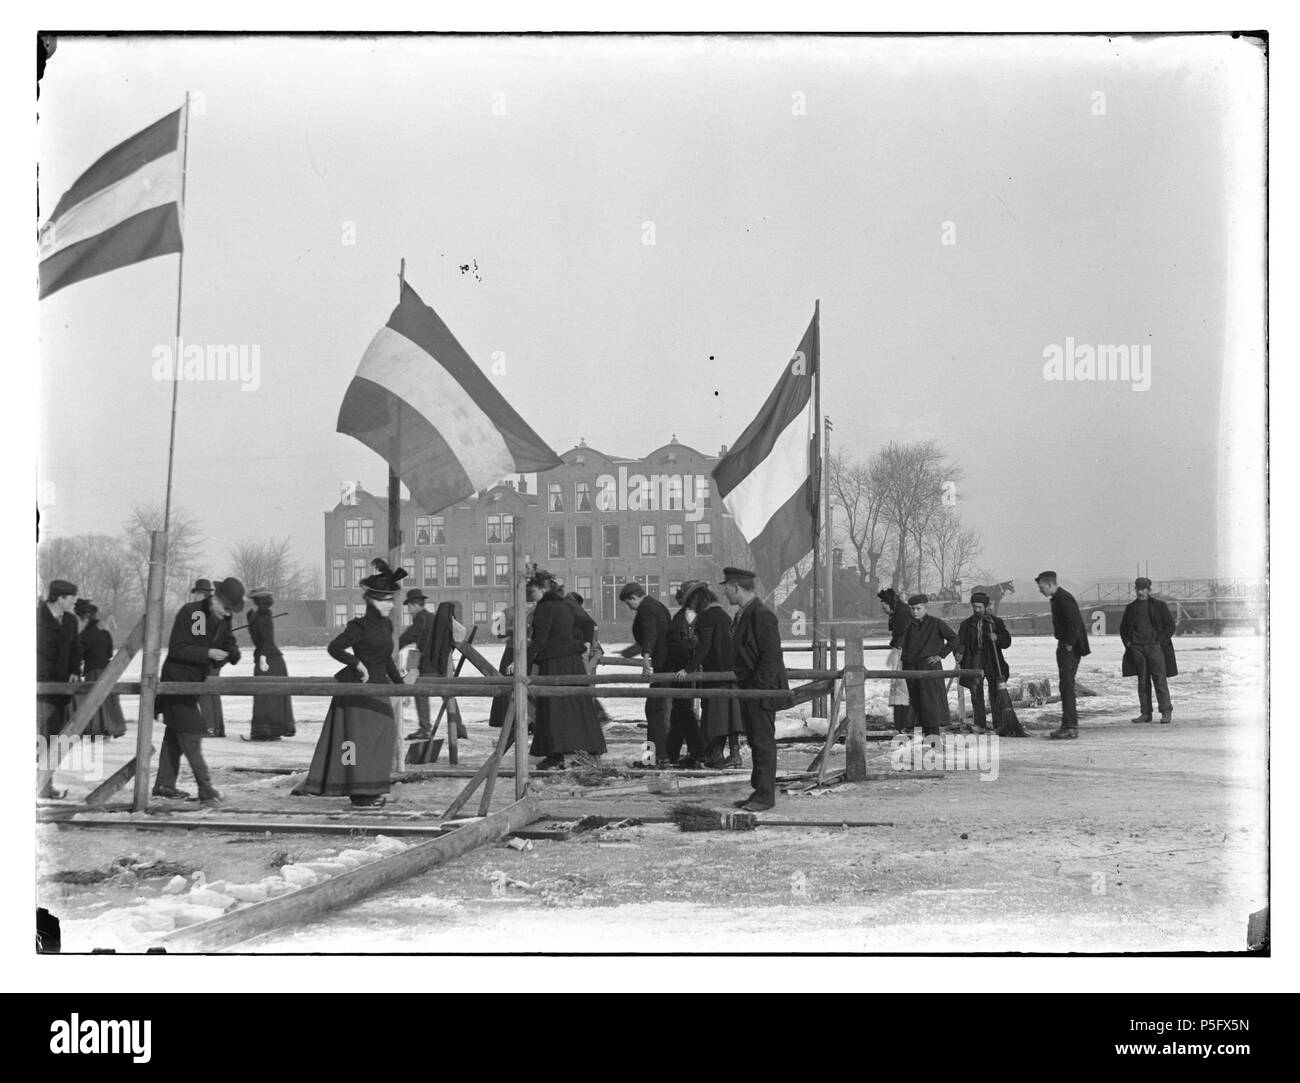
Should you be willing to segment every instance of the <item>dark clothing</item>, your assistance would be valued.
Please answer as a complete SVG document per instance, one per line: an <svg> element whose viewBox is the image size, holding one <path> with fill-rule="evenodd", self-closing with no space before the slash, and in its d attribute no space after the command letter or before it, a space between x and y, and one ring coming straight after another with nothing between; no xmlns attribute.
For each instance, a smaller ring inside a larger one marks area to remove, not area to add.
<svg viewBox="0 0 1300 1083"><path fill-rule="evenodd" d="M670 618L667 608L655 598L645 595L636 609L632 629L634 645L625 652L629 656L640 654L650 659L652 668L656 672L667 669Z"/></svg>
<svg viewBox="0 0 1300 1083"><path fill-rule="evenodd" d="M913 621L910 609L901 599L890 613L888 627L890 634L890 649L901 649L905 636Z"/></svg>
<svg viewBox="0 0 1300 1083"><path fill-rule="evenodd" d="M738 687L749 689L769 689L784 693L765 698L741 700L742 723L753 758L751 782L754 791L752 800L764 804L775 804L777 753L775 734L775 710L793 705L782 652L779 625L775 614L755 598L739 612L734 623L735 658L733 667L738 679Z"/></svg>
<svg viewBox="0 0 1300 1083"><path fill-rule="evenodd" d="M1058 683L1062 707L1062 729L1077 728L1078 720L1077 712L1075 680L1080 659L1079 653L1059 643L1056 652L1059 679Z"/></svg>
<svg viewBox="0 0 1300 1083"><path fill-rule="evenodd" d="M96 622L90 622L80 634L84 680L92 684L100 677L111 661L113 654L113 643L111 634ZM85 736L123 736L127 730L118 694L110 692L100 707L91 718L83 732Z"/></svg>
<svg viewBox="0 0 1300 1083"><path fill-rule="evenodd" d="M598 641L597 634L597 626L594 620L581 605L565 597L564 602L570 609L573 615L575 639L582 645L585 653L587 644L595 645Z"/></svg>
<svg viewBox="0 0 1300 1083"><path fill-rule="evenodd" d="M662 746L656 741L656 756L674 763L678 761L682 747L686 746L690 756L701 760L707 757L707 751L700 734L700 725L695 713L695 699L652 700L648 696L647 705L653 702L660 705L659 711L667 714L668 722L665 742ZM687 623L687 608L681 607L671 616L668 637L669 643L664 672L675 672L690 668L690 661L697 644L697 624ZM691 687L691 682L674 682L673 688Z"/></svg>
<svg viewBox="0 0 1300 1083"><path fill-rule="evenodd" d="M605 739L595 713L593 698L585 696L537 697L533 741L529 753L535 756L549 756L584 750L596 755L606 752ZM582 642L575 637L573 609L561 597L549 592L538 600L533 613L532 635L527 647L527 665L536 664L540 675L586 674Z"/></svg>
<svg viewBox="0 0 1300 1083"><path fill-rule="evenodd" d="M1125 616L1131 615L1131 642L1140 645L1154 645L1157 641L1157 632L1155 623L1152 618L1150 601L1138 599L1128 605Z"/></svg>
<svg viewBox="0 0 1300 1083"><path fill-rule="evenodd" d="M348 795L355 804L367 804L390 790L395 737L392 699L353 694L332 697L307 777L293 793L334 796ZM367 667L367 684L394 684L401 680L393 655L392 624L369 604L363 617L350 620L341 633L327 646L328 653L346 666L335 674L335 680L350 684L361 684L357 662Z"/></svg>
<svg viewBox="0 0 1300 1083"><path fill-rule="evenodd" d="M202 733L183 731L168 725L164 733L154 786L155 790L175 789L181 756L189 763L197 785L200 798L216 794L211 782L210 773L202 753Z"/></svg>
<svg viewBox="0 0 1300 1083"><path fill-rule="evenodd" d="M250 735L251 740L266 740L295 736L296 730L291 696L286 695L254 695ZM254 648L254 677L287 677L287 669L283 656L275 642L273 617L269 610L258 607L248 617L248 629ZM267 667L264 674L261 669L263 659Z"/></svg>
<svg viewBox="0 0 1300 1083"><path fill-rule="evenodd" d="M734 670L735 650L732 635L732 623L724 608L718 604L712 604L700 613L695 623L695 643L686 669L697 672L726 672ZM705 741L713 741L744 730L738 700L718 697L702 699L700 729ZM708 685L714 688L735 687L730 683Z"/></svg>
<svg viewBox="0 0 1300 1083"><path fill-rule="evenodd" d="M1059 586L1051 596L1050 602L1054 634L1059 643L1074 650L1079 657L1087 656L1090 652L1086 626L1076 601L1070 593Z"/></svg>
<svg viewBox="0 0 1300 1083"><path fill-rule="evenodd" d="M232 631L230 616L218 618L213 615L209 599L183 604L176 615L160 677L161 681L205 682L211 668L219 670L221 665L237 663L241 654ZM199 697L191 695L168 695L156 697L155 714L162 714L166 727L202 736L208 732L208 726L199 708ZM207 655L210 648L228 652L226 661L215 664Z"/></svg>
<svg viewBox="0 0 1300 1083"><path fill-rule="evenodd" d="M1149 603L1149 609L1156 635L1152 643L1158 643L1164 658L1164 672L1167 677L1177 676L1178 670L1172 640L1176 627L1176 622L1167 604L1158 599L1152 598ZM1121 641L1126 649L1122 667L1122 676L1137 676L1137 659L1131 659L1127 649L1130 644L1139 641L1132 635L1133 621L1131 614L1137 604L1136 600L1127 607L1119 629Z"/></svg>
<svg viewBox="0 0 1300 1083"><path fill-rule="evenodd" d="M1056 654L1058 666L1059 686L1062 708L1062 729L1076 729L1078 722L1075 685L1075 679L1080 659L1090 653L1086 627L1076 601L1070 593L1058 587L1050 598L1054 634L1058 642Z"/></svg>
<svg viewBox="0 0 1300 1083"><path fill-rule="evenodd" d="M937 656L941 659L954 651L958 645L958 636L946 623L932 615L928 614L918 621L914 618L904 637L901 652L901 665L904 670L940 670L944 668L941 661L929 662L929 658ZM950 721L947 686L942 679L910 678L906 681L911 708L925 735L941 733L941 727Z"/></svg>
<svg viewBox="0 0 1300 1083"><path fill-rule="evenodd" d="M983 670L984 677L978 678L962 677L959 683L971 691L974 726L984 728L989 724L984 686L988 683L988 701L995 704L998 687L1009 679L1009 667L1002 652L1011 645L1011 636L1002 620L994 615L986 613L982 622L973 615L963 621L958 630L958 668Z"/></svg>
<svg viewBox="0 0 1300 1083"><path fill-rule="evenodd" d="M82 667L82 652L76 616L66 613L57 618L51 613L47 604L40 603L36 612L37 682L66 682L74 675L79 675ZM37 696L37 732L46 736L58 735L68 719L71 697L65 695Z"/></svg>
<svg viewBox="0 0 1300 1083"><path fill-rule="evenodd" d="M1166 679L1178 673L1172 637L1176 628L1176 622L1167 604L1159 599L1151 598L1145 601L1137 598L1127 606L1121 622L1119 634L1125 649L1122 664L1122 676L1137 676L1141 716L1152 716L1152 684L1155 688L1157 706L1162 714L1169 714L1173 709Z"/></svg>
<svg viewBox="0 0 1300 1083"><path fill-rule="evenodd" d="M421 609L413 617L411 624L402 630L399 637L398 646L399 651L403 648L414 645L418 648L421 661L432 635L434 615L426 609ZM421 664L418 671L425 672Z"/></svg>
<svg viewBox="0 0 1300 1083"><path fill-rule="evenodd" d="M111 634L96 622L88 624L79 636L82 656L83 672L87 674L91 671L101 671L107 668L113 656L113 643Z"/></svg>

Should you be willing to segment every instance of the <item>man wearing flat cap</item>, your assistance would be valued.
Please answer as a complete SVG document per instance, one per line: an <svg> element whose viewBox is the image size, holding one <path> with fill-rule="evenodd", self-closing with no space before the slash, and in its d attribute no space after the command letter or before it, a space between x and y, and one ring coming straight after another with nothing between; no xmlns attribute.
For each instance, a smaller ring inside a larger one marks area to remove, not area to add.
<svg viewBox="0 0 1300 1083"><path fill-rule="evenodd" d="M900 665L905 670L942 670L944 657L954 652L958 643L957 634L944 621L927 613L928 595L922 593L909 596L908 603L912 613L912 623L904 634ZM909 699L925 736L938 735L950 720L946 682L938 678L908 678L906 682Z"/></svg>
<svg viewBox="0 0 1300 1083"><path fill-rule="evenodd" d="M1081 658L1090 653L1086 626L1074 596L1058 585L1056 571L1040 572L1035 579L1041 594L1050 599L1054 635L1057 641L1056 654L1062 710L1061 726L1047 735L1052 739L1077 739L1078 731L1075 679Z"/></svg>
<svg viewBox="0 0 1300 1083"><path fill-rule="evenodd" d="M734 622L734 667L738 688L772 690L773 696L740 699L742 722L753 760L751 779L753 794L737 805L746 811L759 812L771 809L775 803L777 752L775 733L775 711L794 705L783 658L779 624L774 612L761 603L756 592L756 575L748 570L726 566L722 586L728 602L740 608Z"/></svg>
<svg viewBox="0 0 1300 1083"><path fill-rule="evenodd" d="M79 637L80 627L75 613L78 591L77 586L65 580L57 579L50 582L45 601L38 605L36 616L37 682L59 682L78 681L82 663L82 651ZM37 696L37 737L47 739L58 736L67 722L71 697L63 695ZM64 796L53 790L53 773L38 796L46 798Z"/></svg>
<svg viewBox="0 0 1300 1083"><path fill-rule="evenodd" d="M210 596L183 605L176 615L160 677L163 682L204 682L211 667L238 664L240 653L231 625L232 615L243 610L245 589L241 581L232 577L215 583ZM183 755L195 777L200 802L211 805L220 802L221 796L213 786L202 752L202 740L207 731L207 725L200 710L198 695L163 695L155 700L155 713L163 716L165 731L152 793L159 798L188 799L189 794L176 788L180 760Z"/></svg>
<svg viewBox="0 0 1300 1083"><path fill-rule="evenodd" d="M1154 682L1161 724L1169 724L1172 720L1172 706L1166 679L1178 673L1172 641L1176 623L1166 603L1152 596L1150 578L1138 577L1135 581L1136 599L1125 608L1119 631L1124 650L1122 675L1138 677L1140 715L1131 720L1135 723L1151 723L1153 719L1152 706L1152 686Z"/></svg>
<svg viewBox="0 0 1300 1083"><path fill-rule="evenodd" d="M620 590L619 598L634 614L632 629L633 644L619 652L625 657L641 656L645 675L666 671L668 666L670 616L666 607L656 598L649 596L641 584L634 581L625 584ZM647 741L654 744L657 767L671 767L668 751L667 702L665 698L647 696L645 703L645 715L647 723Z"/></svg>
<svg viewBox="0 0 1300 1083"><path fill-rule="evenodd" d="M982 670L983 676L976 678L962 677L959 683L968 688L971 693L974 727L977 733L983 733L988 723L984 685L988 683L988 700L995 705L999 688L1004 687L1009 677L1009 667L1002 652L1011 646L1011 636L1003 621L991 612L989 594L977 590L970 597L972 615L964 620L958 630L958 668Z"/></svg>

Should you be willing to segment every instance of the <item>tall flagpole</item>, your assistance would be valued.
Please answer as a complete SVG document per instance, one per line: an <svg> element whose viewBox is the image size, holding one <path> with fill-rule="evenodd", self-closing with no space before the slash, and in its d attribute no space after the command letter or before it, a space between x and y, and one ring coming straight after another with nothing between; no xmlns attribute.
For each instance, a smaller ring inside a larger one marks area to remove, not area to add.
<svg viewBox="0 0 1300 1083"><path fill-rule="evenodd" d="M183 108L184 133L182 144L181 176L182 180L180 198L179 213L182 235L182 243L178 258L178 277L173 378L173 389L171 411L163 532L169 532L179 382L181 369L181 334L185 217L185 198L187 170L190 94L187 90Z"/></svg>
<svg viewBox="0 0 1300 1083"><path fill-rule="evenodd" d="M390 443L388 486L388 512L387 549L389 565L395 570L401 565L400 481L392 464L400 450L401 421L403 406L399 401L397 408L396 431ZM394 704L394 717L395 737L392 767L395 774L404 773L404 759L403 754L406 699L395 699ZM400 638L402 619L397 613L405 608L395 599L393 623L395 651ZM404 291L405 259L401 258L399 269L399 305ZM448 717L449 726L456 725L449 712ZM453 749L455 744L453 735L450 744Z"/></svg>
<svg viewBox="0 0 1300 1083"><path fill-rule="evenodd" d="M817 355L814 380L814 431L813 435L815 467L812 479L814 485L813 522L813 549L812 590L812 656L814 669L823 668L823 660L819 637L819 608L818 595L820 583L820 496L822 461L821 448L821 415L820 402L821 380L820 307L819 298L815 303L814 320ZM821 706L823 697L818 697L817 703ZM820 709L823 714L826 709L822 705Z"/></svg>

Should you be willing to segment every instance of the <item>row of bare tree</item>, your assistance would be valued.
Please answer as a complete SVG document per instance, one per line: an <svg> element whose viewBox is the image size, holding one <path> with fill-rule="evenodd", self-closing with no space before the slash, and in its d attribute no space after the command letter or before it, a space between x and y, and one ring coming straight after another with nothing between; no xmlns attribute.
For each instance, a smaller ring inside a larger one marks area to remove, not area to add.
<svg viewBox="0 0 1300 1083"><path fill-rule="evenodd" d="M843 550L845 567L855 566L860 582L871 598L886 584L901 592L927 590L937 593L960 582L986 578L976 564L983 545L978 531L962 526L958 506L962 469L934 440L903 444L891 442L863 461L844 455L831 457L827 462L835 524L832 544Z"/></svg>
<svg viewBox="0 0 1300 1083"><path fill-rule="evenodd" d="M133 625L143 612L147 582L151 532L162 528L162 509L153 505L134 506L119 535L92 534L42 539L38 549L38 567L42 591L51 580L59 577L77 584L81 596L93 599L99 608L101 620ZM169 613L189 599L189 591L196 578L220 579L233 574L249 588L267 586L278 600L317 599L324 596L320 569L303 565L295 558L289 539L243 539L229 549L225 569L217 571L202 564L205 537L197 520L184 509L172 508L165 592L166 609Z"/></svg>

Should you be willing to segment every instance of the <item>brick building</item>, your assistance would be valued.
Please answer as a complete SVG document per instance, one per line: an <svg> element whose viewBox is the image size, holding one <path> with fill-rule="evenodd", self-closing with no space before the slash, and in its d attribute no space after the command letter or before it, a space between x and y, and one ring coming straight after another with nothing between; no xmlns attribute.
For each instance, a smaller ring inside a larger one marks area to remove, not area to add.
<svg viewBox="0 0 1300 1083"><path fill-rule="evenodd" d="M493 614L511 603L511 538L520 519L521 553L563 579L567 588L583 595L589 611L601 625L629 624L631 614L616 601L621 585L635 579L670 607L678 584L695 577L718 583L723 565L747 563L750 549L715 495L710 472L719 459L678 442L676 437L641 460L608 455L581 443L562 454L563 465L537 475L536 492L530 492L524 478L483 491L431 517L408 500L401 505L402 564L411 574L407 586L420 586L433 602L457 601L465 620L480 625L484 636ZM357 581L369 573L369 560L385 553L387 541L387 500L351 485L338 505L325 513L326 603L331 627L338 627L365 609Z"/></svg>

